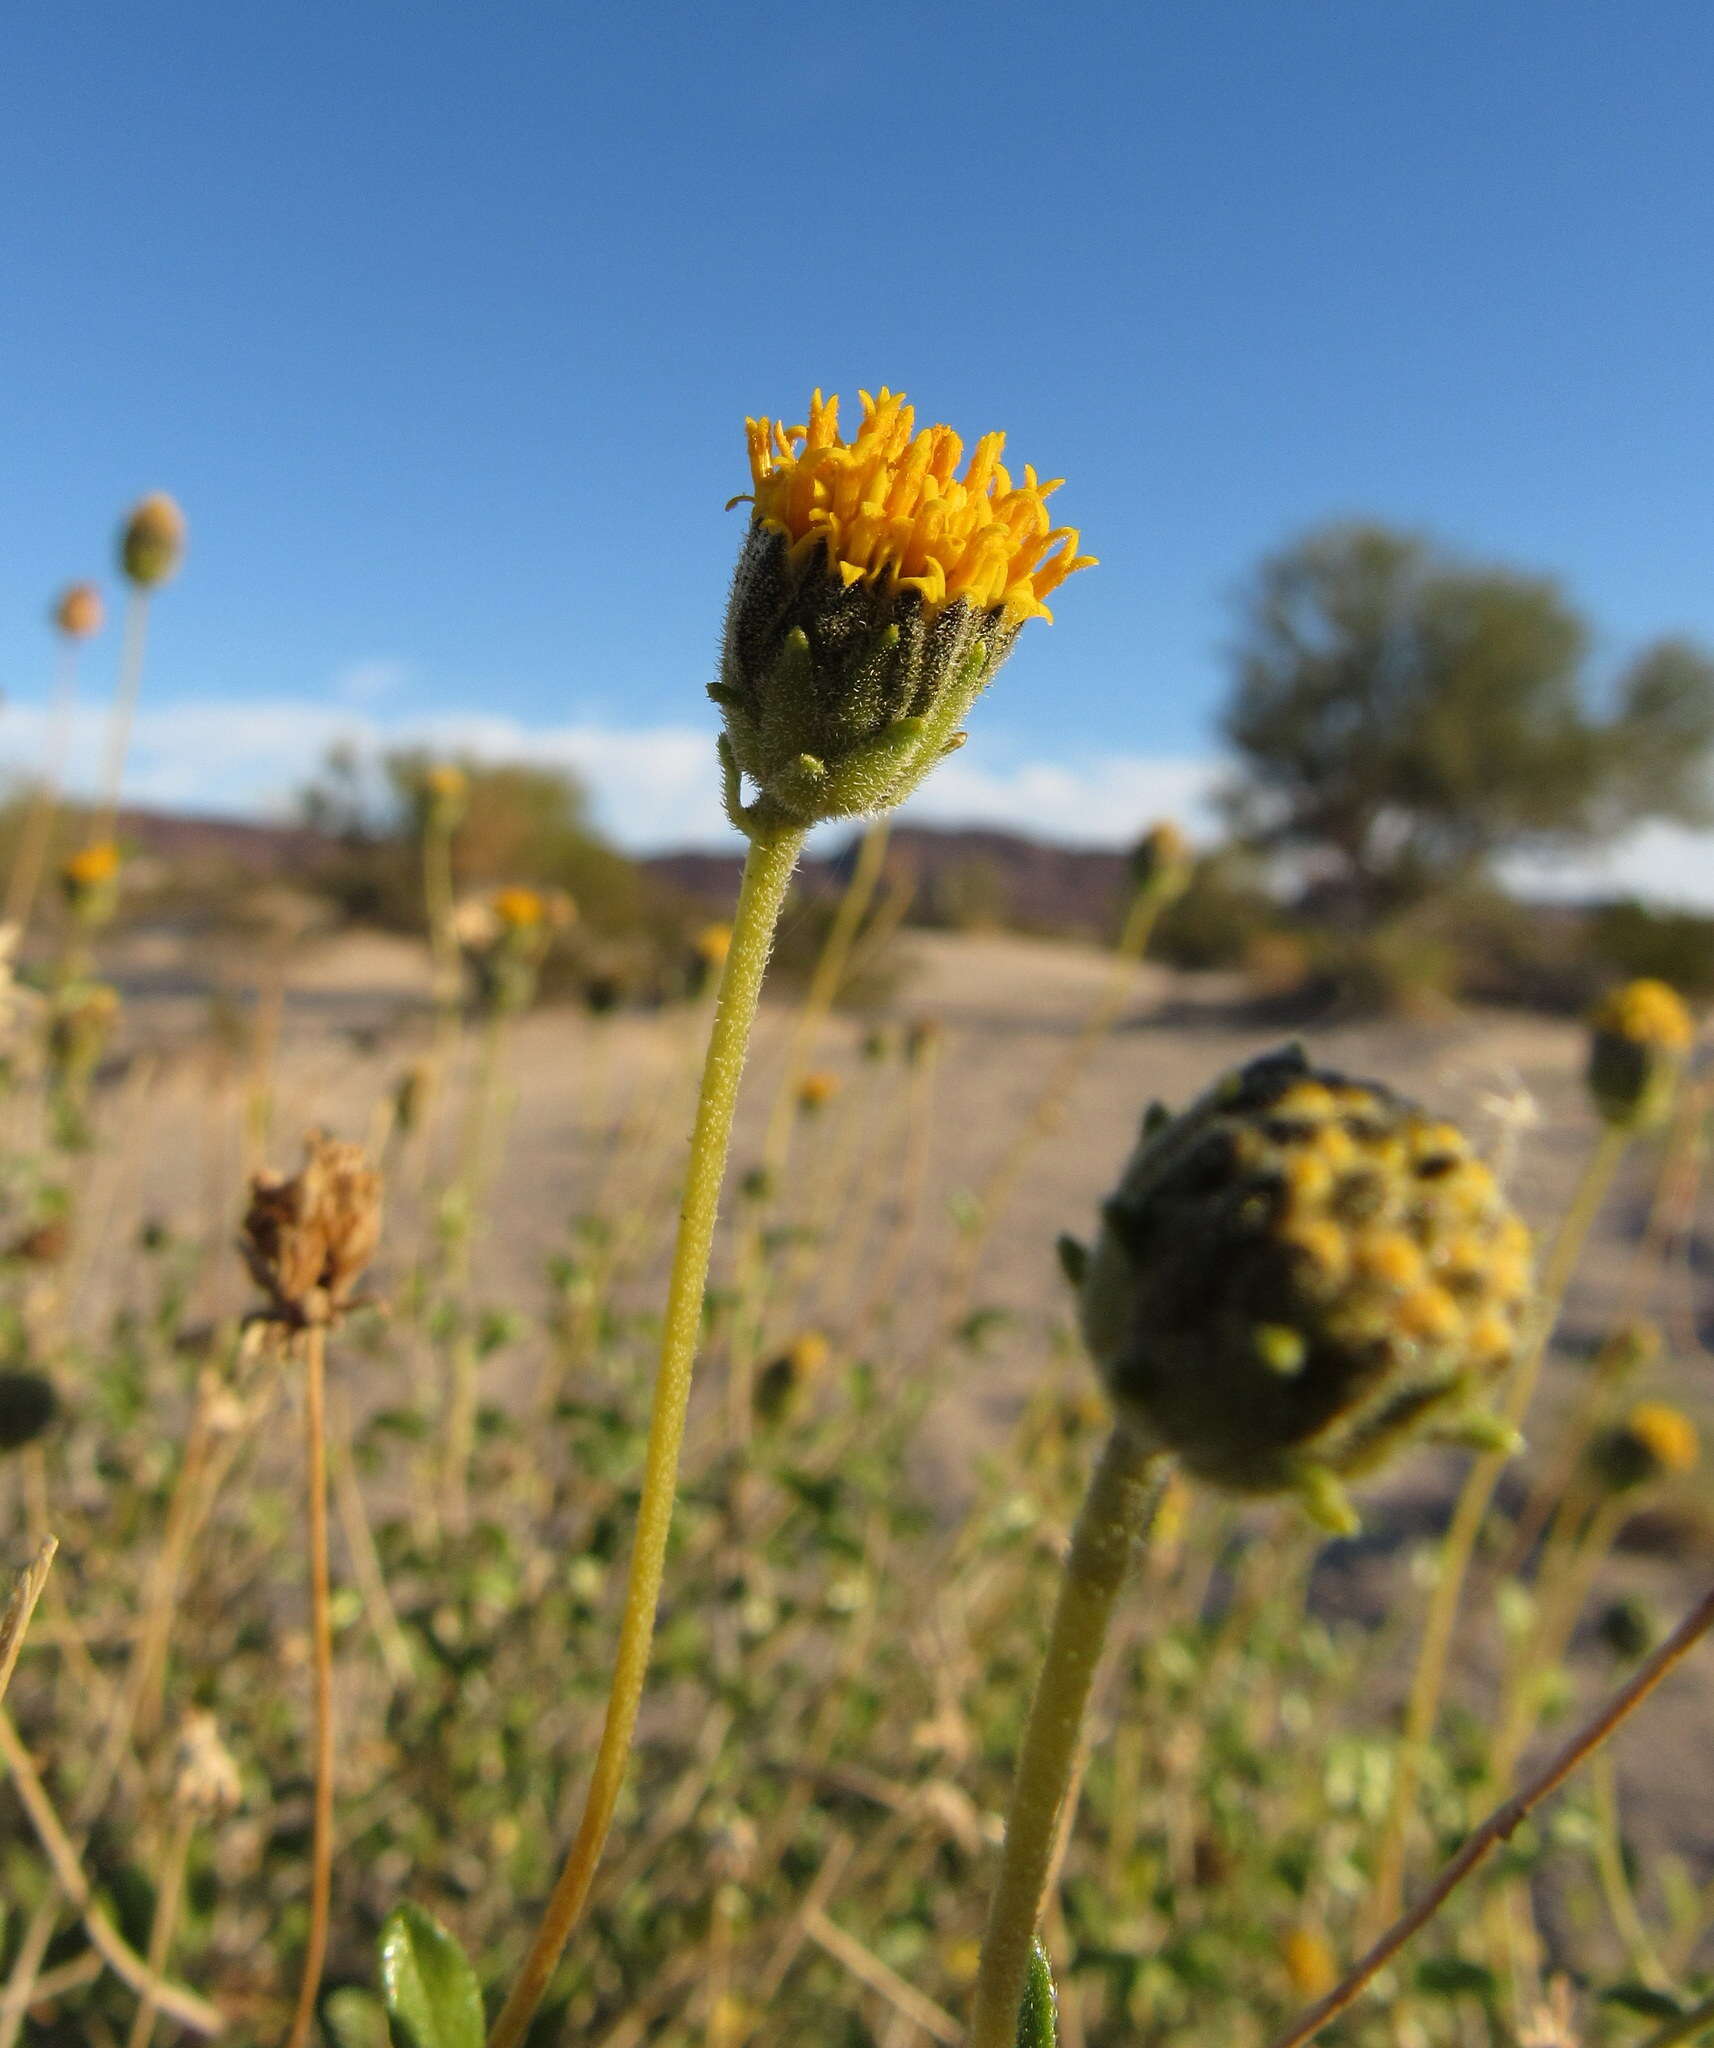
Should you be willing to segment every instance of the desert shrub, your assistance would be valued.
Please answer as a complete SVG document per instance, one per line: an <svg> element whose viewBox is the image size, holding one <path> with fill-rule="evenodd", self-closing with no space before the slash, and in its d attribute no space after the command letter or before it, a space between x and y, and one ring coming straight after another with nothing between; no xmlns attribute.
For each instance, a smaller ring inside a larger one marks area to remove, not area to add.
<svg viewBox="0 0 1714 2048"><path fill-rule="evenodd" d="M1689 911L1657 908L1630 899L1602 905L1590 914L1587 928L1588 950L1606 978L1652 978L1666 981L1688 996L1702 999L1714 994L1714 917Z"/></svg>

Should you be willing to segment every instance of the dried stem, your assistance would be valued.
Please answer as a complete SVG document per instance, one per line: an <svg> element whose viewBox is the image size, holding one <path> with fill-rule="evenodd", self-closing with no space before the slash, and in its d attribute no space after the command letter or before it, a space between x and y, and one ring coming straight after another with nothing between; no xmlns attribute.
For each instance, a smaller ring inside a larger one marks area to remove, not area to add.
<svg viewBox="0 0 1714 2048"><path fill-rule="evenodd" d="M310 1926L296 2006L285 2048L305 2048L312 2027L328 1941L332 1876L334 1747L325 1424L326 1328L317 1324L304 1333L305 1393L310 1577L314 1674L314 1786Z"/></svg>
<svg viewBox="0 0 1714 2048"><path fill-rule="evenodd" d="M1271 2044L1271 2048L1300 2048L1352 2005L1372 1979L1440 1909L1455 1890L1499 1844L1509 1839L1531 1812L1581 1766L1689 1652L1714 1623L1714 1592L1712 1588L1667 1640L1618 1693L1558 1751L1544 1769L1519 1792L1496 1807L1444 1867L1422 1898L1391 1926L1338 1985Z"/></svg>
<svg viewBox="0 0 1714 2048"><path fill-rule="evenodd" d="M139 1994L152 1997L159 2011L195 2032L212 2036L221 2032L225 2023L219 2010L186 1989L161 1981L124 1939L95 1900L73 1844L58 1817L30 1755L9 1715L0 1707L0 1759L11 1772L20 1801L53 1870L57 1882L80 1915L88 1938L114 1973Z"/></svg>

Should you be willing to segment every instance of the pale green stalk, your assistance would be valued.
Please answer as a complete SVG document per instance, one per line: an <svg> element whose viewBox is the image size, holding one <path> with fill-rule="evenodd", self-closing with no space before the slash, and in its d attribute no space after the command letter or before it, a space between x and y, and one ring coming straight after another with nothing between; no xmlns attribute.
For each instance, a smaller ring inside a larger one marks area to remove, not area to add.
<svg viewBox="0 0 1714 2048"><path fill-rule="evenodd" d="M669 1288L633 1549L606 1718L581 1821L524 1963L489 2038L489 2048L518 2048L587 1898L623 1782L647 1671L677 1484L677 1473L718 1207L740 1080L773 937L804 837L801 829L789 828L751 839L703 1070Z"/></svg>
<svg viewBox="0 0 1714 2048"><path fill-rule="evenodd" d="M1164 1484L1168 1463L1154 1445L1122 1426L1114 1430L1097 1467L1074 1530L1043 1665L1021 1745L1007 1822L1001 1868L991 1902L979 1969L968 2048L1013 2048L1035 1931L1063 1813L1076 1767L1083 1719L1117 1600Z"/></svg>

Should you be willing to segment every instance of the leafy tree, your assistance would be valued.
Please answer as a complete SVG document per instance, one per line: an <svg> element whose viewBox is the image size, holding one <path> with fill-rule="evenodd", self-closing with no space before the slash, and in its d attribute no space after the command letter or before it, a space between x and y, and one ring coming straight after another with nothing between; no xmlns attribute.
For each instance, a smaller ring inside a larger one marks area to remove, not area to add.
<svg viewBox="0 0 1714 2048"><path fill-rule="evenodd" d="M1687 641L1664 641L1642 654L1617 681L1605 711L1593 704L1588 682L1589 629L1552 580L1453 560L1414 536L1367 523L1320 529L1263 563L1242 604L1234 689L1223 723L1243 772L1229 799L1237 822L1256 845L1317 855L1369 913L1381 913L1444 882L1477 874L1494 856L1523 846L1608 840L1646 817L1698 824L1714 819L1707 766L1714 741L1714 660Z"/></svg>

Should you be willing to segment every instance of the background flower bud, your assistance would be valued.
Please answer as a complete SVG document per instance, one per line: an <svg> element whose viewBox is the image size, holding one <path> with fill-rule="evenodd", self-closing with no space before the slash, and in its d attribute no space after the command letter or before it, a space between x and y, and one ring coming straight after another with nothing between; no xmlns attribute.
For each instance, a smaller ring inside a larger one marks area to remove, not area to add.
<svg viewBox="0 0 1714 2048"><path fill-rule="evenodd" d="M153 493L141 500L130 513L120 534L120 565L126 577L138 588L149 589L165 583L178 571L185 546L186 528L182 513L173 499L164 493Z"/></svg>
<svg viewBox="0 0 1714 2048"><path fill-rule="evenodd" d="M91 637L100 631L104 620L104 608L100 590L93 584L85 582L68 586L56 604L53 615L56 628L69 639L82 639Z"/></svg>
<svg viewBox="0 0 1714 2048"><path fill-rule="evenodd" d="M1314 1070L1294 1047L1234 1071L1180 1117L1151 1121L1104 1213L1097 1244L1078 1267L1081 1328L1120 1415L1176 1453L1193 1474L1240 1493L1296 1490L1329 1526L1351 1525L1338 1481L1375 1465L1404 1439L1427 1431L1493 1436L1492 1421L1472 1406L1482 1387L1506 1369L1520 1343L1533 1289L1529 1236L1460 1132L1381 1087Z"/></svg>
<svg viewBox="0 0 1714 2048"><path fill-rule="evenodd" d="M1667 1114L1695 1032L1689 1014L1678 994L1662 981L1641 978L1613 991L1598 1007L1592 1017L1586 1082L1599 1112L1606 1121L1623 1129L1640 1130L1659 1123Z"/></svg>

